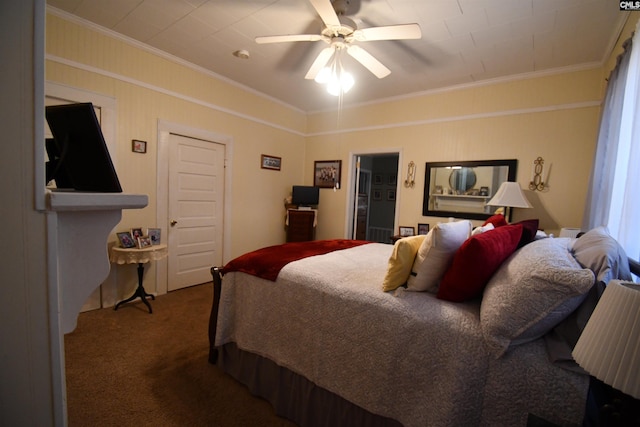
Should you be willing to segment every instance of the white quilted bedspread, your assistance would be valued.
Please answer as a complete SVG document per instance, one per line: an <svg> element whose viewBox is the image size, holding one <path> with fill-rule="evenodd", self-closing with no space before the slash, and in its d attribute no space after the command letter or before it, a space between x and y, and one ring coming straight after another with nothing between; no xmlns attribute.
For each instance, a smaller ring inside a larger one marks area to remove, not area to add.
<svg viewBox="0 0 640 427"><path fill-rule="evenodd" d="M525 425L528 411L548 412L550 404L543 395L552 387L568 387L567 395L583 393L585 384L570 374L548 364L541 340L518 347L497 361L488 355L479 324L479 302L460 304L437 300L433 294L409 292L401 289L393 293L384 293L381 289L392 245L370 244L292 262L283 268L275 283L241 273L226 274L223 281L216 346L233 341L242 349L264 356L306 377L315 383L374 413L396 419L408 427L417 426ZM567 396L563 413L572 412L566 405L582 405L581 399Z"/></svg>

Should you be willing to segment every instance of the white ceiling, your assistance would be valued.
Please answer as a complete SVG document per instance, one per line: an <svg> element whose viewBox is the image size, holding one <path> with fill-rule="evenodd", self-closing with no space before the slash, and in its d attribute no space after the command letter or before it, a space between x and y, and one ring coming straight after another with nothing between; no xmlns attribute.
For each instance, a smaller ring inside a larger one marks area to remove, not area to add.
<svg viewBox="0 0 640 427"><path fill-rule="evenodd" d="M343 99L343 106L520 74L567 68L599 65L608 57L628 14L619 10L618 3L610 0L351 0L348 14L361 28L417 22L422 30L422 39L402 41L374 41L358 43L392 71L385 79L378 79L349 56L344 56L344 65L355 75L356 85ZM329 95L320 85L303 78L319 51L327 45L323 42L301 42L257 45L253 39L257 36L310 33L320 33L321 21L308 0L47 0L48 5L168 53L305 111L329 109L337 106L337 98ZM247 50L251 57L246 60L235 57L232 53L241 49Z"/></svg>

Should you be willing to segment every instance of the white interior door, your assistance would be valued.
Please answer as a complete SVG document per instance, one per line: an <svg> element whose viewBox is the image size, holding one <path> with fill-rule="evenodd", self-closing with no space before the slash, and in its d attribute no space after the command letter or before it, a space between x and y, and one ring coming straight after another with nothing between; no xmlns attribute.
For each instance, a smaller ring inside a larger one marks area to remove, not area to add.
<svg viewBox="0 0 640 427"><path fill-rule="evenodd" d="M221 265L222 261L224 178L225 145L217 143L171 134L169 145L169 160L168 249L168 291L174 290L211 281L210 268L214 265Z"/></svg>

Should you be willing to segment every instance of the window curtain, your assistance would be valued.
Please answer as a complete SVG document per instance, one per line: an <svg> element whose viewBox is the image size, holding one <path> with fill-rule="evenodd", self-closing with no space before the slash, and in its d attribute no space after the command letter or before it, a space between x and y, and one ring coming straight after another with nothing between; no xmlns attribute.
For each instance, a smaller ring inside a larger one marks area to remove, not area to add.
<svg viewBox="0 0 640 427"><path fill-rule="evenodd" d="M606 224L612 236L616 238L630 257L637 260L640 256L640 198L638 194L640 186L640 112L640 40L637 30L632 38L624 43L625 50L618 60L618 64L611 74L603 108L594 164L591 176L584 219L583 228L587 229Z"/></svg>
<svg viewBox="0 0 640 427"><path fill-rule="evenodd" d="M613 183L616 166L620 126L622 118L622 109L625 91L625 82L629 63L632 40L628 39L624 44L625 50L618 58L617 66L612 70L608 79L608 84L601 116L599 132L593 168L591 173L582 228L588 230L607 223L609 218L609 209L611 202Z"/></svg>

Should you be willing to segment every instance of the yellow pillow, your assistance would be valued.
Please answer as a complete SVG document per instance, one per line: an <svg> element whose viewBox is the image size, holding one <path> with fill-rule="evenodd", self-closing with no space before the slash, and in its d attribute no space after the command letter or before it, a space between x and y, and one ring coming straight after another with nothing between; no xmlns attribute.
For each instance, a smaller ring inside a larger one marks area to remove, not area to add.
<svg viewBox="0 0 640 427"><path fill-rule="evenodd" d="M383 288L384 292L394 290L406 283L411 271L417 252L426 236L424 235L418 235L399 239L394 245L394 248L388 262L388 268L383 283Z"/></svg>

